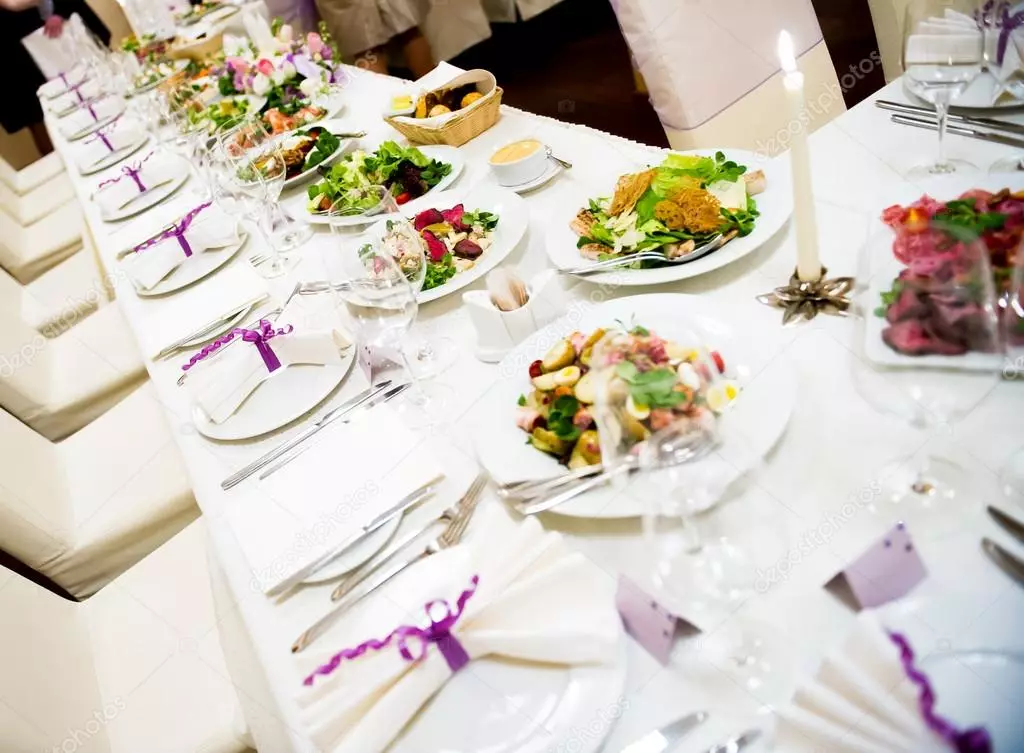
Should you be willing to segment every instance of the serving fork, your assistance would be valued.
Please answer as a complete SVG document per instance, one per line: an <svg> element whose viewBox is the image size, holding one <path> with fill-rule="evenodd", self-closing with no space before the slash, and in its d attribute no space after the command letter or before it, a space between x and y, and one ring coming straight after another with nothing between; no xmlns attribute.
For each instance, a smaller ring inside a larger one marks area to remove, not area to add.
<svg viewBox="0 0 1024 753"><path fill-rule="evenodd" d="M417 554L396 564L372 580L368 588L349 598L344 599L300 635L290 648L293 653L300 652L310 645L323 631L329 625L355 605L413 565L437 553L457 545L461 542L478 502L480 493L486 482L486 475L480 474L456 505L457 511L449 520L444 530ZM368 576L390 561L390 556L365 574L365 580L369 580ZM411 541L412 537L407 537L406 542Z"/></svg>
<svg viewBox="0 0 1024 753"><path fill-rule="evenodd" d="M675 258L670 258L666 254L652 250L639 252L616 257L584 266L559 269L564 273L578 276L582 276L610 271L632 266L635 262L654 261L667 265L677 265L691 262L708 254L717 249L736 236L736 230L726 234L719 234L703 245L696 248L688 254Z"/></svg>

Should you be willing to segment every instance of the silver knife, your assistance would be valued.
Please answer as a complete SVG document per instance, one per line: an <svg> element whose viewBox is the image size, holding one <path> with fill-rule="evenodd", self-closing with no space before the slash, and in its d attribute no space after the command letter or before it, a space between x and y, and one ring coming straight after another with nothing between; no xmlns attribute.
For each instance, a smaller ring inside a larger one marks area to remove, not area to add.
<svg viewBox="0 0 1024 753"><path fill-rule="evenodd" d="M356 408L386 389L391 384L391 380L384 380L363 391L325 414L313 424L295 437L285 442L225 479L221 484L223 490L228 490L280 457L320 430L324 425Z"/></svg>
<svg viewBox="0 0 1024 753"><path fill-rule="evenodd" d="M413 385L410 381L388 390L385 394L377 396L364 404L358 409L357 413L361 413L379 404L383 404L400 395ZM302 450L286 456L266 470L259 476L259 480L263 480L282 468L301 455L308 448L307 444ZM341 416L335 416L330 420L322 423L318 428L323 428ZM351 416L342 423L347 423L351 420Z"/></svg>
<svg viewBox="0 0 1024 753"><path fill-rule="evenodd" d="M433 494L440 482L436 479L407 496L363 526L336 546L280 583L266 591L267 596L273 597L287 593L316 572L329 564L367 535L375 531L392 519L401 515Z"/></svg>
<svg viewBox="0 0 1024 753"><path fill-rule="evenodd" d="M662 753L672 747L683 737L708 718L708 713L701 711L689 714L645 735L622 749L619 753Z"/></svg>
<svg viewBox="0 0 1024 753"><path fill-rule="evenodd" d="M1004 529L1020 541L1024 543L1024 524L1010 516L1001 510L990 505L987 510L991 517Z"/></svg>
<svg viewBox="0 0 1024 753"><path fill-rule="evenodd" d="M1018 582L1019 584L1024 585L1024 562L1009 552L997 543L986 537L982 539L982 548L991 559L1008 575Z"/></svg>
<svg viewBox="0 0 1024 753"><path fill-rule="evenodd" d="M950 125L946 127L948 133L1018 148L1024 149L1024 139L1019 139L1004 135L980 130L966 126ZM938 127L936 120L924 119L898 114L894 114L891 119L896 123L936 131Z"/></svg>
<svg viewBox="0 0 1024 753"><path fill-rule="evenodd" d="M713 746L705 751L705 753L738 753L761 737L761 733L760 729L754 728L744 732L737 736L731 738L722 743Z"/></svg>
<svg viewBox="0 0 1024 753"><path fill-rule="evenodd" d="M994 130L999 130L1024 136L1024 125L985 117L969 116L955 113L951 113L947 116L950 122L976 126ZM906 114L923 116L930 120L935 117L935 110L929 107L878 99L875 103L878 108Z"/></svg>

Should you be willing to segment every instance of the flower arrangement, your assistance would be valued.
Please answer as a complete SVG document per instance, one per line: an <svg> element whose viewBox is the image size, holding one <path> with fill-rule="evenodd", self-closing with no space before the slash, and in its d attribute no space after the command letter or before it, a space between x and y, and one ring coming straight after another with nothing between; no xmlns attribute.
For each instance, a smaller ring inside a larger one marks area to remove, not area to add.
<svg viewBox="0 0 1024 753"><path fill-rule="evenodd" d="M225 96L249 94L267 97L267 109L276 109L285 114L291 115L317 94L326 93L331 85L341 83L344 75L335 62L338 58L337 50L322 23L320 33L311 32L304 37L296 37L293 28L276 18L272 26L274 51L259 55L251 44L239 46L231 50L216 73L220 93Z"/></svg>

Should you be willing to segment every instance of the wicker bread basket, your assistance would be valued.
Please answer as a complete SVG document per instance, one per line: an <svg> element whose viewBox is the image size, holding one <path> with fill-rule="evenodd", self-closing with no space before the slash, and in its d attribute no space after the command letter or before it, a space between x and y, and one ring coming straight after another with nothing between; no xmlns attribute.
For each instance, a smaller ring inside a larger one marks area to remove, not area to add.
<svg viewBox="0 0 1024 753"><path fill-rule="evenodd" d="M413 144L461 146L493 126L499 118L503 90L495 84L493 75L485 71L477 70L462 74L437 90L452 88L474 82L483 96L475 102L448 115L438 117L419 119L403 116L384 117L386 121Z"/></svg>

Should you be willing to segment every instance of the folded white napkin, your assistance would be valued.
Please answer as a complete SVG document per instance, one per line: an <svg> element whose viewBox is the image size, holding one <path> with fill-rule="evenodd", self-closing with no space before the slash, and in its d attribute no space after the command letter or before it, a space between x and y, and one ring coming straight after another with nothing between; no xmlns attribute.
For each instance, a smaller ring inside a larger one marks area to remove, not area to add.
<svg viewBox="0 0 1024 753"><path fill-rule="evenodd" d="M41 97L48 98L53 98L67 91L68 85L73 85L84 81L87 73L86 67L81 64L69 70L64 72L62 77L58 76L51 79L39 87L38 93Z"/></svg>
<svg viewBox="0 0 1024 753"><path fill-rule="evenodd" d="M118 255L123 261L125 271L138 289L147 290L153 287L190 258L177 236L171 235L141 249L137 246ZM214 205L208 205L193 216L184 233L184 238L192 255L220 250L232 245L238 240L238 223ZM185 218L180 218L174 224L179 227Z"/></svg>
<svg viewBox="0 0 1024 753"><path fill-rule="evenodd" d="M102 182L93 199L105 214L115 213L143 195L173 180L181 175L184 163L171 155L151 152L149 156L122 166L120 175ZM141 190L129 171L138 171L134 174L146 189Z"/></svg>
<svg viewBox="0 0 1024 753"><path fill-rule="evenodd" d="M120 98L108 96L81 108L60 120L60 130L65 138L71 138L95 123L102 121L119 114L124 111L124 103Z"/></svg>
<svg viewBox="0 0 1024 753"><path fill-rule="evenodd" d="M310 329L291 326L283 311L277 322L263 322L247 335L237 332L223 336L192 358L186 383L192 401L215 423L221 423L233 415L247 398L277 370L297 365L341 364L343 350L351 346L350 338L338 329ZM261 340L249 341L246 336L257 337L257 331Z"/></svg>
<svg viewBox="0 0 1024 753"><path fill-rule="evenodd" d="M981 35L981 31L976 28L936 33L916 33L910 36L906 45L905 61L907 66L948 64L951 60L954 63L973 64L979 63Z"/></svg>
<svg viewBox="0 0 1024 753"><path fill-rule="evenodd" d="M516 525L498 505L480 508L469 539L462 545L432 556L389 583L382 595L369 597L334 625L309 648L298 655L297 697L311 736L318 749L332 753L368 753L385 750L410 719L454 674L437 644L425 645L421 661L408 662L394 645L342 661L331 674L311 674L328 664L342 649L354 648L371 639L383 639L399 626L427 627L424 604L435 599L446 600L452 610L475 576L478 584L451 631L471 660L490 656L561 665L614 663L622 629L607 576L582 554L572 550L558 533L545 532L534 518ZM414 657L420 656L420 641L410 637L407 646ZM462 723L485 724L486 720L451 720L453 727ZM311 685L298 684L311 675Z"/></svg>
<svg viewBox="0 0 1024 753"><path fill-rule="evenodd" d="M943 739L927 727L919 706L919 688L909 680L901 663L899 649L873 612L862 612L855 627L839 648L825 659L814 677L799 686L790 705L778 713L777 749L786 753L810 753L827 749L831 753L945 753L952 749Z"/></svg>
<svg viewBox="0 0 1024 753"><path fill-rule="evenodd" d="M72 108L77 108L83 101L98 97L101 93L101 89L99 83L94 79L90 79L85 81L77 87L77 93L74 91L68 91L46 102L45 105L49 111L57 113L63 113ZM81 94L81 99L77 95Z"/></svg>
<svg viewBox="0 0 1024 753"><path fill-rule="evenodd" d="M80 170L88 170L107 157L113 152L124 150L138 143L146 135L139 127L126 123L120 123L115 127L109 127L102 129L102 136L106 138L106 143L100 135L87 136L82 142L73 146L73 157Z"/></svg>
<svg viewBox="0 0 1024 753"><path fill-rule="evenodd" d="M244 504L228 511L232 530L245 555L257 584L266 592L347 540L366 523L424 486L443 479L444 469L418 435L409 429L387 403L356 411L319 432L306 451L260 484L260 493L248 496ZM348 376L341 395L331 406L337 406L370 386L361 372L355 368Z"/></svg>

